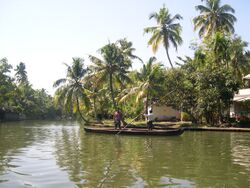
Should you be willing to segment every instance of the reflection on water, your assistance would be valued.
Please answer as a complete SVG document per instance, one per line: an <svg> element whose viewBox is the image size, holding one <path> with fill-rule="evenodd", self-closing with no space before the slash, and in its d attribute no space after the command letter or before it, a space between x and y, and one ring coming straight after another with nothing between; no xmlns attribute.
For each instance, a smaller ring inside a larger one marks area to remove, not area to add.
<svg viewBox="0 0 250 188"><path fill-rule="evenodd" d="M232 135L231 140L232 153L233 159L233 163L236 164L240 165L245 167L249 172L250 174L250 149L248 140L250 139L248 133L244 133L246 134L239 134L241 135L234 134Z"/></svg>
<svg viewBox="0 0 250 188"><path fill-rule="evenodd" d="M250 181L248 177L250 170L250 155L249 151L250 146L249 133L227 133L205 132L185 132L182 136L172 137L150 137L134 136L86 134L81 126L76 123L68 122L39 122L32 121L28 122L0 124L0 187L95 187L250 187Z"/></svg>

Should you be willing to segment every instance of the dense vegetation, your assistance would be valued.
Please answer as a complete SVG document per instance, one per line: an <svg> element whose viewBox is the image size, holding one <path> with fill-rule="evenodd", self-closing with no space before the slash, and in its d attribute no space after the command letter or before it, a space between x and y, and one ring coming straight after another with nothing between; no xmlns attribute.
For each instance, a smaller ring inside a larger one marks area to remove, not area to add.
<svg viewBox="0 0 250 188"><path fill-rule="evenodd" d="M145 34L152 34L148 42L155 54L161 43L166 51L167 58L172 68L166 68L162 62L158 62L155 56L145 62L135 54L135 50L132 43L126 39L121 39L103 46L98 50L99 56L88 55L88 59L92 63L88 67L84 65L84 58L74 58L71 65L66 64L67 72L66 77L56 81L53 86L57 88L54 98L55 103L71 114L77 114L86 122L92 119L110 118L115 109L121 108L126 117L134 117L146 110L149 105L153 103L165 104L186 113L191 120L196 123L207 123L215 125L229 121L229 109L234 93L250 84L242 81L243 76L250 73L250 52L246 50L247 44L241 37L234 33L234 23L236 19L234 15L234 9L229 5L221 5L221 0L205 0L203 5L199 5L195 7L200 14L193 19L194 29L198 31L200 42L189 44L194 52L193 57L179 57L175 67L169 57L169 47L176 48L182 44L181 32L182 28L178 21L183 17L178 14L172 16L165 5L157 12L150 14L149 19L156 20L156 25L144 28ZM12 111L28 115L33 114L37 117L49 117L60 112L53 104L52 98L43 90L34 90L28 83L24 64L20 63L16 70L15 81L8 74L11 68L6 59L1 59L1 86L0 106L2 110ZM143 64L141 70L131 70L134 61L139 61Z"/></svg>
<svg viewBox="0 0 250 188"><path fill-rule="evenodd" d="M36 90L32 88L32 87L28 80L25 64L23 62L19 63L15 69L14 68L15 73L14 77L11 77L10 74L13 68L8 62L7 58L0 59L0 120L7 120L30 119L49 119L54 118L62 116L61 115L60 109L54 105L53 98L43 89Z"/></svg>

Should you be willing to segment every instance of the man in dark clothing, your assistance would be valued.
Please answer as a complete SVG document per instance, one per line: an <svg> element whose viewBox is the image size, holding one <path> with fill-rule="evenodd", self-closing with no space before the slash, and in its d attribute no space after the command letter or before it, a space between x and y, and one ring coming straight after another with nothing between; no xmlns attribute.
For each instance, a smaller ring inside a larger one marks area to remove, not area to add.
<svg viewBox="0 0 250 188"><path fill-rule="evenodd" d="M122 115L121 111L118 109L114 114L114 119L115 129L117 129L117 128L121 129L121 125Z"/></svg>

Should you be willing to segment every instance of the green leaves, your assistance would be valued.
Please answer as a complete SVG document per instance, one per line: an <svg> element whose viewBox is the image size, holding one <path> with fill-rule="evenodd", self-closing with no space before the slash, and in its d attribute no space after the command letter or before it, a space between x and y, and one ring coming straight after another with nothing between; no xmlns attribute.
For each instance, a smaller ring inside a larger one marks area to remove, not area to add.
<svg viewBox="0 0 250 188"><path fill-rule="evenodd" d="M196 16L193 20L194 24L194 28L195 30L199 29L199 36L205 38L214 34L219 31L223 32L234 33L234 22L238 21L237 20L236 17L232 14L230 14L235 12L233 8L229 5L226 4L222 6L220 6L221 2L220 0L207 0L205 1L206 5L207 6L199 5L195 7L200 13L200 15Z"/></svg>
<svg viewBox="0 0 250 188"><path fill-rule="evenodd" d="M15 75L17 83L21 84L25 84L28 83L28 79L27 75L26 68L25 64L22 62L20 62L19 65L18 64L15 70L16 71Z"/></svg>
<svg viewBox="0 0 250 188"><path fill-rule="evenodd" d="M84 106L87 110L90 106L89 97L86 93L88 92L85 88L83 84L83 80L87 74L88 70L84 68L83 59L79 58L73 58L73 61L71 66L67 64L64 65L67 67L67 74L66 78L63 78L56 80L53 86L57 88L56 92L56 96L55 96L58 103L62 104L65 109L74 113L78 112L81 117L84 121L87 121L83 115L82 116L81 110Z"/></svg>
<svg viewBox="0 0 250 188"><path fill-rule="evenodd" d="M95 85L100 85L100 83L108 85L114 109L118 108L117 107L117 103L116 99L118 91L124 89L127 83L131 82L130 78L127 76L128 70L132 64L132 59L141 59L133 54L134 49L132 46L132 42L129 42L125 39L121 39L114 43L110 43L104 46L99 50L102 57L102 59L96 57L89 54L89 58L92 62L94 64L90 67L92 71L92 77L96 77L96 81Z"/></svg>
<svg viewBox="0 0 250 188"><path fill-rule="evenodd" d="M153 19L157 22L157 26L153 27L148 27L144 28L144 32L147 33L151 33L152 35L147 44L152 46L152 50L155 54L161 44L164 46L166 51L169 62L172 68L173 68L172 62L171 61L169 57L168 50L171 44L175 47L176 51L178 46L182 44L182 39L180 35L181 35L182 28L180 24L175 22L182 19L181 15L177 14L172 17L167 8L166 8L164 4L163 6L159 11L158 13L156 12L150 14L149 19Z"/></svg>
<svg viewBox="0 0 250 188"><path fill-rule="evenodd" d="M155 63L156 59L155 57L151 57L146 64L143 64L143 66L139 72L138 71L136 75L134 78L132 86L124 91L121 95L120 98L120 102L122 102L127 99L131 97L135 96L136 102L137 103L142 102L143 97L148 99L146 100L152 101L154 97L155 98L159 98L160 95L161 97L161 93L164 81L164 70L161 64L159 63Z"/></svg>
<svg viewBox="0 0 250 188"><path fill-rule="evenodd" d="M221 32L218 32L203 41L197 49L196 47L194 58L185 58L187 59L178 58L185 63L180 68L168 73L166 79L168 80L166 87L169 92L175 90L171 95L170 99L166 98L164 102L188 113L192 117L194 122L204 122L215 125L221 123L224 117L229 116L224 112L227 112L230 104L235 92L241 87L243 86L242 79L243 71L250 72L250 67L247 52L245 52L246 43L238 37L234 37L230 35L227 35Z"/></svg>

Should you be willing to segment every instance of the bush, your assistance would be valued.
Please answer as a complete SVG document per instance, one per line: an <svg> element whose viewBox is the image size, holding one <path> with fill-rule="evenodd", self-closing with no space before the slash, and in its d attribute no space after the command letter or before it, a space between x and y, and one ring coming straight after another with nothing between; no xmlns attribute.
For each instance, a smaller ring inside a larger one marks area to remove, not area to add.
<svg viewBox="0 0 250 188"><path fill-rule="evenodd" d="M190 118L189 114L185 112L181 112L181 120L184 121L190 121Z"/></svg>

